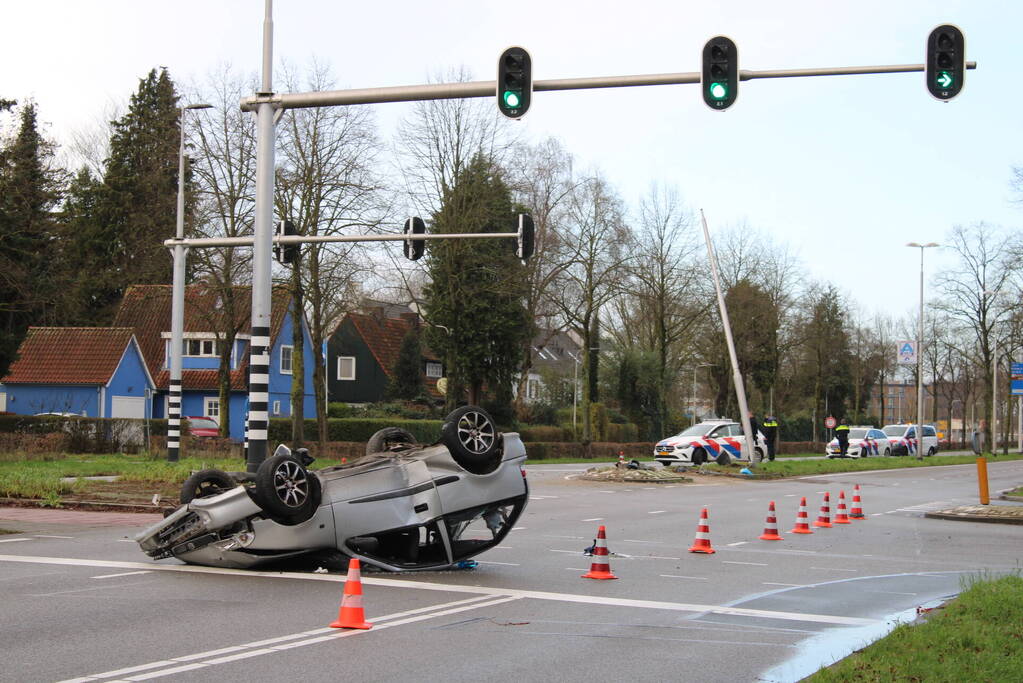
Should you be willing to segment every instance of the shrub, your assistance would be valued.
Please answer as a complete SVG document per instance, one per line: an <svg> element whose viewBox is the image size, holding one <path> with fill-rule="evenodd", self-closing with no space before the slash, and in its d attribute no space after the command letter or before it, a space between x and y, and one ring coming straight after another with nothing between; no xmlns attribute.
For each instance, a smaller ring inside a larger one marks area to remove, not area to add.
<svg viewBox="0 0 1023 683"><path fill-rule="evenodd" d="M571 429L566 429L562 427L542 425L529 425L520 427L519 431L520 437L523 441L552 442L573 441Z"/></svg>
<svg viewBox="0 0 1023 683"><path fill-rule="evenodd" d="M407 430L422 444L434 443L439 437L442 424L441 420L415 420L368 418L343 418L341 419L328 419L328 441L365 442L377 431L386 427L397 427ZM291 443L291 418L274 418L269 421L268 440L274 443ZM305 422L305 434L316 435L316 421L308 418Z"/></svg>
<svg viewBox="0 0 1023 683"><path fill-rule="evenodd" d="M652 456L653 448L653 443L590 443L590 459L610 461L617 459L620 451L627 460L636 459L648 459ZM526 442L524 445L529 459L586 458L586 450L583 444L572 442Z"/></svg>
<svg viewBox="0 0 1023 683"><path fill-rule="evenodd" d="M639 440L639 431L637 425L630 423L623 424L611 423L608 426L607 437L608 441L623 443L631 443Z"/></svg>

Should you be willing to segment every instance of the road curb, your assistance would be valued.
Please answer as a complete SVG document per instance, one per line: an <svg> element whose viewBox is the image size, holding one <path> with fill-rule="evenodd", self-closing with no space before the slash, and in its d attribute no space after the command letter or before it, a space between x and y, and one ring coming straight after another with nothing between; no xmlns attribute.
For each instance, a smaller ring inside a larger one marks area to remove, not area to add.
<svg viewBox="0 0 1023 683"><path fill-rule="evenodd" d="M927 518L961 521L1023 525L1023 517L1006 517L979 515L967 513L958 513L942 511L934 511L923 514Z"/></svg>

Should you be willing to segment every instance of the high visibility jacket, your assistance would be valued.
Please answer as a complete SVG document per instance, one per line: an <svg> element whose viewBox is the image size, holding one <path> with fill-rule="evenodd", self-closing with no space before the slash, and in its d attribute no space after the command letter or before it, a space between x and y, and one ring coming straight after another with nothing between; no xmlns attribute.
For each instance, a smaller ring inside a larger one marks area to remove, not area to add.
<svg viewBox="0 0 1023 683"><path fill-rule="evenodd" d="M778 422L773 420L768 420L763 423L762 426L765 427L771 428L772 427L776 427L778 426Z"/></svg>
<svg viewBox="0 0 1023 683"><path fill-rule="evenodd" d="M848 425L840 425L835 428L836 433L838 431L849 431L849 428L850 429Z"/></svg>

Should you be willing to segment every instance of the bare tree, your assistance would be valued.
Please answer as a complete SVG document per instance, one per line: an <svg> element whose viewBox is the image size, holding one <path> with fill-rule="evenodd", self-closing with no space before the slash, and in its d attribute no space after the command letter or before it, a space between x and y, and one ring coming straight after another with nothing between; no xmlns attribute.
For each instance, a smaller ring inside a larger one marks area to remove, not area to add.
<svg viewBox="0 0 1023 683"><path fill-rule="evenodd" d="M567 218L564 236L565 251L564 266L557 279L558 306L562 319L583 341L582 355L587 378L582 391L583 426L582 439L586 445L592 440L590 405L597 372L597 356L593 352L599 342L599 310L621 292L625 271L632 257L628 249L631 239L621 200L607 181L597 173L584 179L574 190L567 205Z"/></svg>
<svg viewBox="0 0 1023 683"><path fill-rule="evenodd" d="M979 353L987 386L993 386L992 362L996 339L996 327L1007 311L1004 301L998 301L994 293L1001 293L1010 282L1013 272L1009 258L1011 239L1001 230L985 223L976 223L969 226L956 225L944 243L958 256L958 264L936 275L936 284L942 295L935 307L972 331ZM984 402L988 419L988 438L993 450L996 443L991 419L994 408L989 390Z"/></svg>
<svg viewBox="0 0 1023 683"><path fill-rule="evenodd" d="M383 184L375 170L378 146L371 109L363 107L332 107L294 110L279 123L275 203L278 215L290 219L300 235L335 235L375 229L386 216L386 205L382 196ZM327 438L326 373L321 351L324 341L345 312L354 305L359 281L372 267L358 243L319 243L302 245L300 274L292 280L294 290L304 291L305 301L294 309L307 311L312 348L314 398L317 405L319 440L322 449ZM285 69L284 81L289 89L310 91L328 90L334 87L328 70L313 63L302 82L292 70ZM299 342L294 348L293 378L300 384L292 388L294 411L300 415L304 360ZM305 315L295 314L295 325L305 324Z"/></svg>

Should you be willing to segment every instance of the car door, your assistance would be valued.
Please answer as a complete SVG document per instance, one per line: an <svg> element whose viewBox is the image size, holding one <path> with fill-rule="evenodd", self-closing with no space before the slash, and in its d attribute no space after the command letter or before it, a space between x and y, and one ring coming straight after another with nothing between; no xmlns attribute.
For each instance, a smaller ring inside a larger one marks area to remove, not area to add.
<svg viewBox="0 0 1023 683"><path fill-rule="evenodd" d="M743 458L744 450L742 446L743 443L741 426L737 424L730 424L720 427L716 435L716 441L721 449L727 452L734 458L739 459Z"/></svg>

